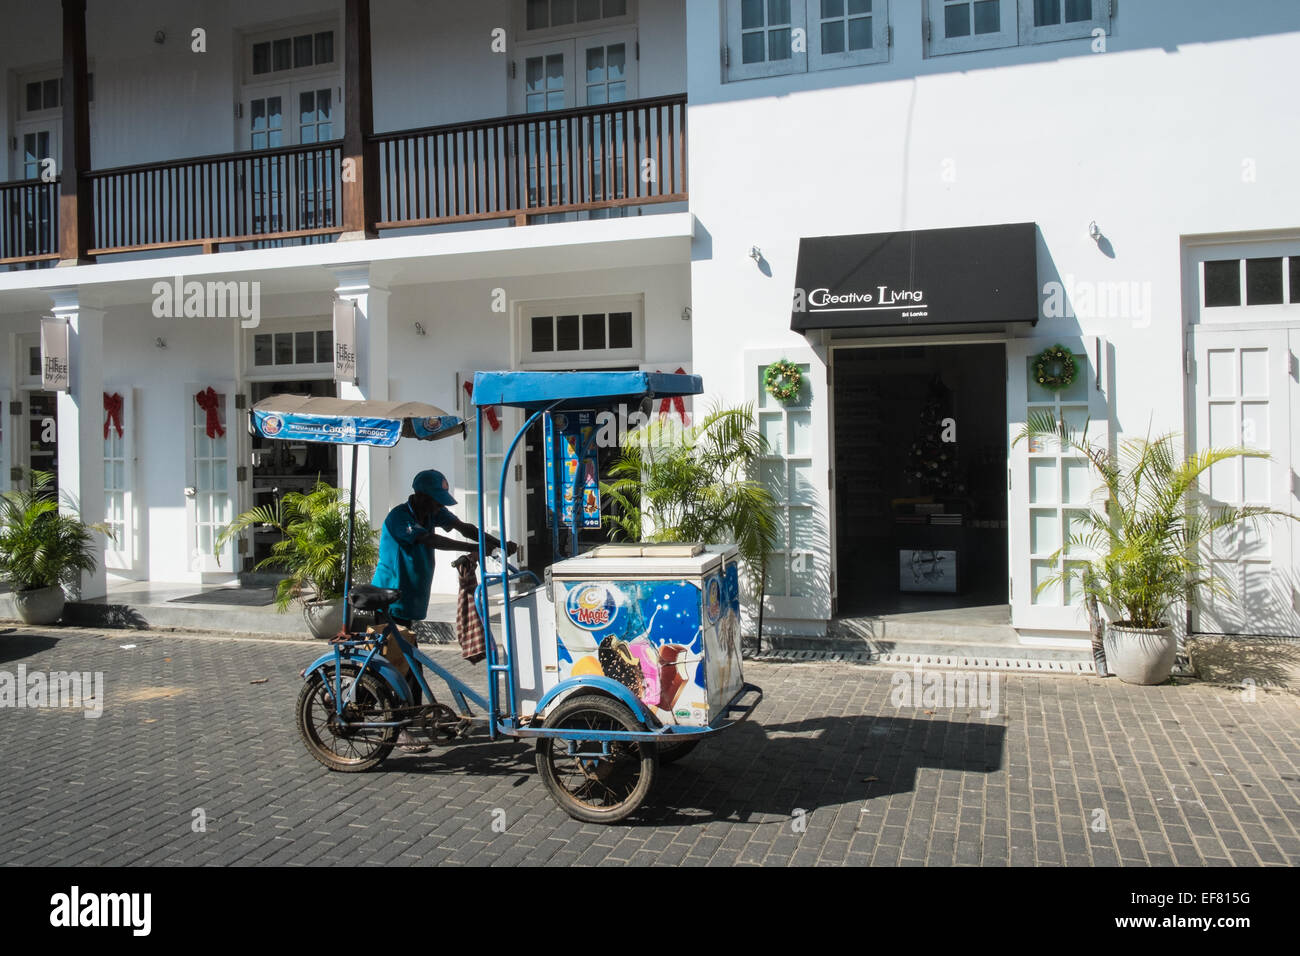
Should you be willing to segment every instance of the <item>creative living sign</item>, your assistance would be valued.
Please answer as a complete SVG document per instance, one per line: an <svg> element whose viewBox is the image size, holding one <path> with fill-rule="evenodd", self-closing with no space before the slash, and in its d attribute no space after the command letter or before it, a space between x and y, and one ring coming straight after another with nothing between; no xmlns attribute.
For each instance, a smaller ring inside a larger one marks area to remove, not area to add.
<svg viewBox="0 0 1300 956"><path fill-rule="evenodd" d="M790 328L797 331L859 327L997 324L1037 321L1036 227L1031 223L800 239Z"/></svg>

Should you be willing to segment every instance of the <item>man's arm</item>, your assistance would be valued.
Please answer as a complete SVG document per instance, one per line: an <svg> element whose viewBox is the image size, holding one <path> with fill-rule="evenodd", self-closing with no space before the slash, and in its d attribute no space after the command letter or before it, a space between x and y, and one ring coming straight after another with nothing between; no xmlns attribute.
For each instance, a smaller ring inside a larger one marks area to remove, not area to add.
<svg viewBox="0 0 1300 956"><path fill-rule="evenodd" d="M479 530L475 525L453 518L443 526L455 531L470 540L461 542L439 534L435 531L431 531L421 538L423 542L437 549L471 553L476 552ZM494 536L487 534L485 539L489 553L501 547L501 542ZM517 549L515 542L507 542L507 554L513 554Z"/></svg>

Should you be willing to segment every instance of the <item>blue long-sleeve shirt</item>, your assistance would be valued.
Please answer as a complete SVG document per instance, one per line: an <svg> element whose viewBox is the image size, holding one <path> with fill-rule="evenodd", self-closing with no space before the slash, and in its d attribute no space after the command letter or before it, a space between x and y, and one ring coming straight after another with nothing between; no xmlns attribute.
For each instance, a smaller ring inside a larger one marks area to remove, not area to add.
<svg viewBox="0 0 1300 956"><path fill-rule="evenodd" d="M422 523L409 501L391 509L382 526L378 561L372 580L373 586L400 590L402 596L388 609L391 616L416 621L426 618L435 563L433 545L418 541L436 527L446 530L454 529L456 518L447 508L439 506L430 515L427 523Z"/></svg>

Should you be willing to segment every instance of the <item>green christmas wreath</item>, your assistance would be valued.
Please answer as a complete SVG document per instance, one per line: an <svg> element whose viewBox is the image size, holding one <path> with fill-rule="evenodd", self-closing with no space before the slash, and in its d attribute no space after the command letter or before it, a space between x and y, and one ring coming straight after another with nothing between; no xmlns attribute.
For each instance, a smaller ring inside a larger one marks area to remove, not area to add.
<svg viewBox="0 0 1300 956"><path fill-rule="evenodd" d="M1036 357L1034 365L1034 374L1036 382L1043 387L1053 391L1059 391L1069 387L1075 380L1077 372L1076 362L1072 353L1064 345L1056 344L1044 350Z"/></svg>
<svg viewBox="0 0 1300 956"><path fill-rule="evenodd" d="M800 391L802 383L802 374L799 368L787 360L783 359L767 366L764 375L764 386L767 392L782 403L787 403L797 397Z"/></svg>

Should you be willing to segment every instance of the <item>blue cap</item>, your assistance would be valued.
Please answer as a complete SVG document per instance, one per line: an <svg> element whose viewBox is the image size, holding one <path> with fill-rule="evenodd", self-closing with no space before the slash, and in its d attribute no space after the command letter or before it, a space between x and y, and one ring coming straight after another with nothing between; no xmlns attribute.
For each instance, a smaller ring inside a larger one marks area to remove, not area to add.
<svg viewBox="0 0 1300 956"><path fill-rule="evenodd" d="M414 492L426 494L438 503L445 506L455 505L457 502L450 492L448 482L442 473L436 470L430 469L419 472L415 477L412 485Z"/></svg>

